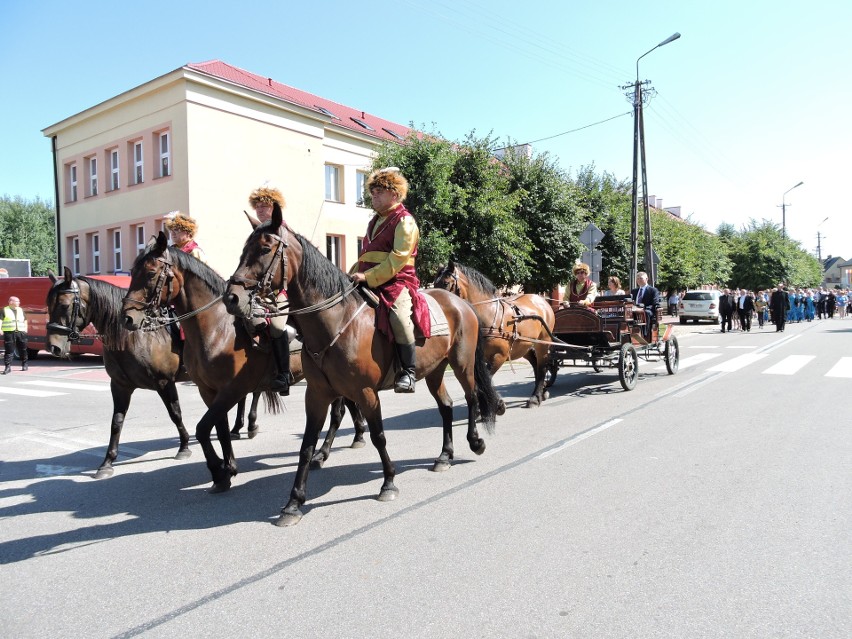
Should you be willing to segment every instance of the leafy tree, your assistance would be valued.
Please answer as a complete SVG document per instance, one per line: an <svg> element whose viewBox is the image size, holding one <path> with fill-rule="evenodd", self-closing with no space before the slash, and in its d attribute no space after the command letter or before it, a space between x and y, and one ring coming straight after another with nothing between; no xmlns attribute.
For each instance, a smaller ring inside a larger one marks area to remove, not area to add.
<svg viewBox="0 0 852 639"><path fill-rule="evenodd" d="M54 211L51 202L45 202L38 198L30 201L17 196L13 198L5 194L0 200L0 257L19 259L30 259L33 275L46 275L48 270L55 270L58 262L56 240Z"/></svg>

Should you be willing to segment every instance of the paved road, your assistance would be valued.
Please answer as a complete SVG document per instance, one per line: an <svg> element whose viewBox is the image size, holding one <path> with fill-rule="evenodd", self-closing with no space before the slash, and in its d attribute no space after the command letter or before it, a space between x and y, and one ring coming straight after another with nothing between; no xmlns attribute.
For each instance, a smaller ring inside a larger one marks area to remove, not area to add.
<svg viewBox="0 0 852 639"><path fill-rule="evenodd" d="M562 368L546 405L534 411L520 407L531 387L528 366L501 369L495 381L511 405L479 458L466 449L463 428L456 427L457 452L454 468L439 475L428 470L441 445L436 412L422 383L414 397L383 394L389 450L397 464L400 499L390 504L374 500L382 479L374 448L348 449L348 421L327 467L310 475L307 514L298 526L284 530L270 525L292 484L302 423L303 388L297 387L281 416L263 415L261 436L235 443L241 471L227 495L208 495L209 476L197 445L190 461L172 460L178 440L155 394L138 391L126 424L121 460L112 479L93 481L108 438L109 394L96 361L60 366L39 361L29 372L1 378L0 555L3 635L12 637L262 635L278 633L294 637L847 637L852 623L850 552L850 438L844 413L820 408L847 397L852 367L848 342L852 320L790 325L787 331L722 334L708 325L678 327L682 349L681 372L671 378L660 363L640 362L641 379L633 392L623 392L613 372ZM204 410L192 385L179 387L190 431ZM463 404L458 386L449 380L457 406Z"/></svg>

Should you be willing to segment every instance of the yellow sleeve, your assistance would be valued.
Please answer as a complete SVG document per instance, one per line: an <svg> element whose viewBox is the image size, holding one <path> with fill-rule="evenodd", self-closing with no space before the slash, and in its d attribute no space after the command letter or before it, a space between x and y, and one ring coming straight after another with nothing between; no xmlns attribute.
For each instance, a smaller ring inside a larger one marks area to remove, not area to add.
<svg viewBox="0 0 852 639"><path fill-rule="evenodd" d="M419 242L419 230L413 216L405 216L397 225L395 231L393 251L390 252L385 260L364 272L367 283L371 288L379 286L390 280L406 265L415 261L412 255Z"/></svg>

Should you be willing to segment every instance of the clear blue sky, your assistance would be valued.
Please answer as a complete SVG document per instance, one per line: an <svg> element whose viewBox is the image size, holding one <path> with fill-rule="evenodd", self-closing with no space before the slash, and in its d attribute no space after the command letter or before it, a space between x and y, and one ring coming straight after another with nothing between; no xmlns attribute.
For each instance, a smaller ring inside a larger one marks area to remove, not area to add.
<svg viewBox="0 0 852 639"><path fill-rule="evenodd" d="M834 0L789 3L766 0L721 0L711 3L648 1L381 0L305 2L184 2L154 0L144 3L0 0L2 85L0 100L0 193L53 200L51 153L43 128L185 64L217 58L281 82L401 123L433 128L454 140L473 130L520 142L538 140L631 111L619 86L635 80L635 59L677 30L683 37L641 59L639 74L659 92L644 110L649 191L712 231L724 220L739 227L752 218L781 222L782 193L800 181L805 184L787 194L787 233L813 253L820 231L823 253L852 258L852 219L847 191L852 145L849 29L852 25L852 1ZM589 164L627 180L632 176L632 118L627 114L600 125L533 144L536 152L550 152L567 171Z"/></svg>

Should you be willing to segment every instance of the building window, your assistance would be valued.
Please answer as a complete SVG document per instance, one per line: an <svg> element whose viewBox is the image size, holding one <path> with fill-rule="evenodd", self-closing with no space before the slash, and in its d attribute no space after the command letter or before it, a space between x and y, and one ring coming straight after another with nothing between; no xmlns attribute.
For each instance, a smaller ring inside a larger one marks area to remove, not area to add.
<svg viewBox="0 0 852 639"><path fill-rule="evenodd" d="M120 173L119 156L119 152L117 148L110 151L111 184L111 190L118 190L120 186L120 181L119 177Z"/></svg>
<svg viewBox="0 0 852 639"><path fill-rule="evenodd" d="M145 233L143 224L135 227L136 245L137 255L142 254L146 248Z"/></svg>
<svg viewBox="0 0 852 639"><path fill-rule="evenodd" d="M144 179L144 174L143 167L144 169L143 156L143 146L142 141L138 141L133 144L133 163L134 168L133 177L133 183L138 184L142 183Z"/></svg>
<svg viewBox="0 0 852 639"><path fill-rule="evenodd" d="M80 275L80 243L78 237L72 237L72 269L75 276Z"/></svg>
<svg viewBox="0 0 852 639"><path fill-rule="evenodd" d="M91 237L92 263L92 273L100 273L100 254L99 235L94 233Z"/></svg>
<svg viewBox="0 0 852 639"><path fill-rule="evenodd" d="M341 171L339 166L327 164L325 167L325 200L336 202L341 202L340 195L341 191L340 186L340 175Z"/></svg>
<svg viewBox="0 0 852 639"><path fill-rule="evenodd" d="M366 238L365 237L361 237L359 236L356 241L356 247L359 258L364 251L364 243Z"/></svg>
<svg viewBox="0 0 852 639"><path fill-rule="evenodd" d="M160 177L167 177L171 175L170 164L170 138L168 132L159 133L159 154L160 160L159 164L160 168Z"/></svg>
<svg viewBox="0 0 852 639"><path fill-rule="evenodd" d="M89 196L95 196L98 194L98 182L97 157L92 157L88 159L89 179Z"/></svg>
<svg viewBox="0 0 852 639"><path fill-rule="evenodd" d="M122 270L122 259L121 236L121 231L117 229L112 232L113 260L113 271L117 272Z"/></svg>
<svg viewBox="0 0 852 639"><path fill-rule="evenodd" d="M326 240L326 255L331 262L340 269L342 262L342 256L341 252L342 240L341 236L333 235L327 235Z"/></svg>
<svg viewBox="0 0 852 639"><path fill-rule="evenodd" d="M77 190L78 186L77 177L77 165L72 163L69 167L69 194L70 196L68 200L70 202L76 202L78 198L77 197Z"/></svg>
<svg viewBox="0 0 852 639"><path fill-rule="evenodd" d="M366 188L367 174L358 170L356 173L356 206L366 206L365 198L366 192Z"/></svg>

